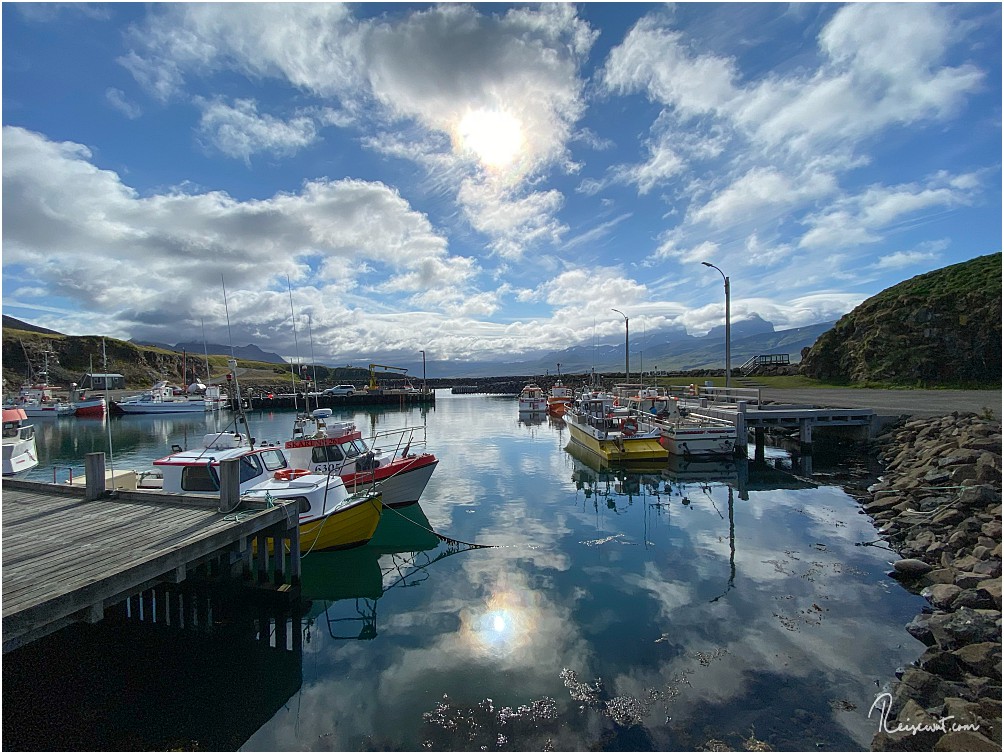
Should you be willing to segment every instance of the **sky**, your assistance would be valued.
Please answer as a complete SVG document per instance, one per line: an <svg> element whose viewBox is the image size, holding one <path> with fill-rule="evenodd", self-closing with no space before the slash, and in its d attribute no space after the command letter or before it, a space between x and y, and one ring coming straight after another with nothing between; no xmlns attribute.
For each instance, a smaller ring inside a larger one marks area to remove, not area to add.
<svg viewBox="0 0 1004 754"><path fill-rule="evenodd" d="M920 4L614 3L548 4L277 3L34 4L4 2L2 31L3 313L64 333L163 342L251 343L293 359L336 365L418 358L440 361L517 360L538 351L619 339L628 316L632 333L682 327L695 336L725 322L724 275L730 278L732 323L758 314L780 330L835 320L872 295L914 275L1001 250L1001 5L997 3Z"/></svg>

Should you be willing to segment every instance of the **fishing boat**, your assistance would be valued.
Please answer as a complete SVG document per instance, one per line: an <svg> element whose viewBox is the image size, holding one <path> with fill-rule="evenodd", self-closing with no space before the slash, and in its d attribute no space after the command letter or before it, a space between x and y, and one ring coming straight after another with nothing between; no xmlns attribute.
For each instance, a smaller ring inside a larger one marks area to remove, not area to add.
<svg viewBox="0 0 1004 754"><path fill-rule="evenodd" d="M547 397L547 412L554 416L563 416L567 409L572 403L574 399L573 391L562 383L560 376L552 386Z"/></svg>
<svg viewBox="0 0 1004 754"><path fill-rule="evenodd" d="M378 433L370 442L380 442L383 448L368 444L354 423L346 421L329 422L333 410L323 408L295 416L292 438L284 443L283 450L293 465L319 474L338 474L351 492L379 483L383 496L383 505L396 509L417 502L425 489L438 463L436 456L426 452L412 452L416 444L424 443L424 429L407 427Z"/></svg>
<svg viewBox="0 0 1004 754"><path fill-rule="evenodd" d="M240 459L240 494L242 498L261 501L303 499L309 503L309 510L300 514L300 546L303 554L314 550L345 549L365 544L371 539L380 521L382 506L380 491L372 488L351 494L337 475L320 474L294 467L277 444L264 443L255 446L252 441L238 433L220 432L205 435L200 449L178 451L153 462L155 474L140 474L137 488L175 494L216 495L220 488L219 466L223 460Z"/></svg>
<svg viewBox="0 0 1004 754"><path fill-rule="evenodd" d="M82 396L78 399L70 403L74 410L74 415L78 417L101 417L105 416L107 409L107 402L104 396L86 397Z"/></svg>
<svg viewBox="0 0 1004 754"><path fill-rule="evenodd" d="M29 360L29 380L34 380L23 385L13 403L8 404L7 408L18 408L24 411L27 418L51 418L69 416L74 415L74 409L70 404L56 396L54 392L57 388L47 382L50 351L43 351L44 365L40 370L33 369Z"/></svg>
<svg viewBox="0 0 1004 754"><path fill-rule="evenodd" d="M196 413L203 413L212 409L212 404L200 399L191 399L186 396L176 396L173 388L165 381L159 381L148 391L144 394L120 401L112 401L111 405L113 410L119 413L134 414Z"/></svg>
<svg viewBox="0 0 1004 754"><path fill-rule="evenodd" d="M341 478L333 473L317 473L293 465L278 442L256 441L247 429L246 434L228 431L205 434L201 449L185 450L177 446L171 454L153 462L153 470L133 475L136 489L184 495L218 495L221 487L220 466L223 461L239 460L239 492L241 499L254 500L267 505L276 501L297 500L308 505L299 515L299 543L303 554L317 550L346 549L364 545L372 538L380 521L383 506L380 488L374 487L350 492ZM240 415L234 419L233 427L248 427L238 382L233 379ZM231 373L236 375L236 360L228 359Z"/></svg>
<svg viewBox="0 0 1004 754"><path fill-rule="evenodd" d="M660 429L643 426L637 413L626 407L614 405L616 399L614 395L596 390L583 391L565 412L564 417L572 442L576 442L605 460L622 463L666 459L669 451L659 442L662 436Z"/></svg>
<svg viewBox="0 0 1004 754"><path fill-rule="evenodd" d="M27 418L55 418L73 416L75 412L74 406L64 401L43 402L38 400L19 397L12 407L21 409L25 414Z"/></svg>
<svg viewBox="0 0 1004 754"><path fill-rule="evenodd" d="M531 383L523 387L518 397L518 409L520 413L544 413L547 408L547 401L543 390L537 384Z"/></svg>
<svg viewBox="0 0 1004 754"><path fill-rule="evenodd" d="M709 458L728 457L734 454L737 435L735 426L727 422L682 409L678 399L656 388L641 388L632 395L627 395L619 399L620 404L627 407L638 419L640 426L647 430L657 430L661 436L661 442L671 455L689 458Z"/></svg>
<svg viewBox="0 0 1004 754"><path fill-rule="evenodd" d="M37 466L38 460L33 426L27 423L28 417L22 408L3 408L2 413L2 476L12 476L25 472Z"/></svg>

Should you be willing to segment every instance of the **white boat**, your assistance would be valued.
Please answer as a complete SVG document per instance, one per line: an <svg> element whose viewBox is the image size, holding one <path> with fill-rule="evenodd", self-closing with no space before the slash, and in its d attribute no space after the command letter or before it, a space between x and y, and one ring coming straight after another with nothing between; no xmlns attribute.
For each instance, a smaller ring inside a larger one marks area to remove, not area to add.
<svg viewBox="0 0 1004 754"><path fill-rule="evenodd" d="M546 411L547 407L547 400L544 392L537 384L531 383L523 387L518 398L518 409L520 413L542 413Z"/></svg>
<svg viewBox="0 0 1004 754"><path fill-rule="evenodd" d="M46 402L19 399L14 405L14 407L23 410L27 418L52 418L73 416L76 413L74 407L70 404L62 401Z"/></svg>
<svg viewBox="0 0 1004 754"><path fill-rule="evenodd" d="M382 502L380 489L372 487L352 494L337 474L320 474L294 467L278 444L261 444L256 447L242 435L223 432L205 435L202 449L180 451L154 461L154 474L138 474L137 489L177 494L219 495L220 485L219 468L222 460L240 459L240 493L242 498L279 501L301 498L309 502L309 509L299 515L301 551L350 548L362 545L371 539L380 521Z"/></svg>
<svg viewBox="0 0 1004 754"><path fill-rule="evenodd" d="M199 413L203 413L213 409L213 403L199 399L191 399L186 396L176 396L173 390L166 381L158 381L147 393L120 401L112 401L112 408L118 412L130 414Z"/></svg>
<svg viewBox="0 0 1004 754"><path fill-rule="evenodd" d="M40 373L41 381L24 385L19 392L17 397L9 407L20 408L25 412L27 418L47 418L67 416L71 416L75 413L72 405L55 397L54 392L55 388L47 383L44 372Z"/></svg>
<svg viewBox="0 0 1004 754"><path fill-rule="evenodd" d="M384 506L396 508L418 502L439 462L436 456L426 452L412 452L416 445L425 443L423 428L406 427L379 433L370 441L380 443L383 447L367 444L354 423L346 421L328 422L333 410L325 408L306 414L298 414L295 419L292 439L284 443L284 450L293 465L317 473L334 473L340 476L351 492L378 483L382 491Z"/></svg>
<svg viewBox="0 0 1004 754"><path fill-rule="evenodd" d="M185 495L218 496L221 487L220 466L223 461L239 460L239 496L268 504L275 501L296 500L308 503L307 511L299 513L299 540L302 554L316 550L343 549L364 545L371 539L380 521L383 506L381 490L375 486L353 493L349 491L341 478L335 473L322 474L294 466L278 443L256 442L252 437L226 431L204 435L202 449L176 451L154 462L152 471L129 474L124 488ZM236 396L240 407L240 390L235 377ZM236 373L236 360L229 359L232 373ZM242 411L239 420L247 428L247 420ZM241 426L235 419L234 426Z"/></svg>
<svg viewBox="0 0 1004 754"><path fill-rule="evenodd" d="M28 418L23 409L15 408L3 408L2 413L2 476L12 476L30 470L38 465L38 459L35 441L34 427L26 422Z"/></svg>
<svg viewBox="0 0 1004 754"><path fill-rule="evenodd" d="M661 460L668 458L668 451L661 443L662 434L658 428L644 426L639 415L627 407L615 406L616 396L597 390L583 391L563 415L572 440L599 456L604 461L622 463Z"/></svg>
<svg viewBox="0 0 1004 754"><path fill-rule="evenodd" d="M692 458L700 457L707 458L732 456L736 443L736 427L728 423L681 410L677 399L658 388L638 386L617 386L618 404L625 407L638 417L639 425L647 431L656 430L661 434L662 443L671 455Z"/></svg>

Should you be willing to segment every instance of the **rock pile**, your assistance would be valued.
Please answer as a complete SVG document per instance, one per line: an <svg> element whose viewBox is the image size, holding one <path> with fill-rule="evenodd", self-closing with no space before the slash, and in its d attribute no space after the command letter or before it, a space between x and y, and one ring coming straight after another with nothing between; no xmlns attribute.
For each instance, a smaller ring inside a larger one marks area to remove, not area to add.
<svg viewBox="0 0 1004 754"><path fill-rule="evenodd" d="M886 720L872 743L872 750L919 751L1001 751L1001 572L1002 566L1001 423L971 414L954 413L950 416L909 420L894 427L876 440L886 472L881 481L871 487L862 509L873 518L883 537L901 556L890 575L925 597L931 605L905 628L928 648L902 675L880 707Z"/></svg>

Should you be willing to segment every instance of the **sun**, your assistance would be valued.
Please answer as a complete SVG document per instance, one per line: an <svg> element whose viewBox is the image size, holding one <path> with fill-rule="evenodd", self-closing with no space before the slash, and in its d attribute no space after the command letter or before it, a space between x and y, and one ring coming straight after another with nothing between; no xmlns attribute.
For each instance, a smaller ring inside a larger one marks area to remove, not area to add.
<svg viewBox="0 0 1004 754"><path fill-rule="evenodd" d="M492 168L504 168L514 161L520 153L523 147L522 127L518 119L505 111L486 109L469 111L457 125L457 133L460 150L474 154L483 165Z"/></svg>

